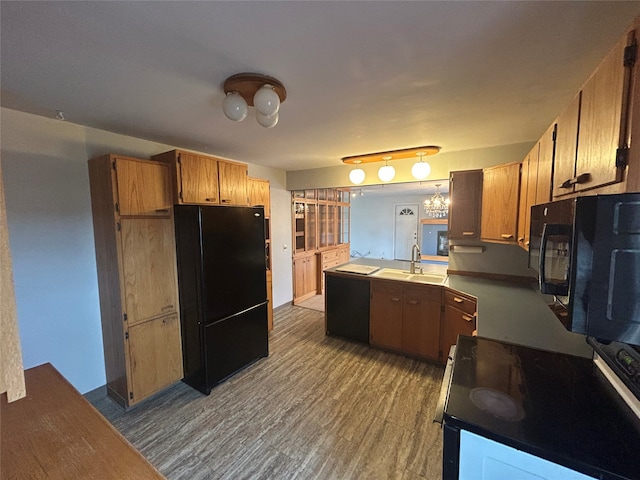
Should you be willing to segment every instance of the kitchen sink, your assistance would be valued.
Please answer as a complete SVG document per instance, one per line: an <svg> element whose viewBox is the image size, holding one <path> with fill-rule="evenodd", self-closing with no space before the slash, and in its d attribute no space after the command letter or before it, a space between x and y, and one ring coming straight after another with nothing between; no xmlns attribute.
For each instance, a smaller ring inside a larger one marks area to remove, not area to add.
<svg viewBox="0 0 640 480"><path fill-rule="evenodd" d="M442 284L447 277L444 275L429 273L419 274L421 273L412 274L408 271L404 270L387 268L384 268L370 275L376 277L388 279L401 280L423 283L438 284Z"/></svg>

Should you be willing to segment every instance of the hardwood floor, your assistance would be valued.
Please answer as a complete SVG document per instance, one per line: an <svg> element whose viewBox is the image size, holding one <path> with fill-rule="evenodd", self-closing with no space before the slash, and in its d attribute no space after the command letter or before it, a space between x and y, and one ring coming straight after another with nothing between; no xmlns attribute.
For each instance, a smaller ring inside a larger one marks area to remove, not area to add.
<svg viewBox="0 0 640 480"><path fill-rule="evenodd" d="M284 306L275 311L273 331L270 335L270 355L213 389L209 396L204 396L181 382L128 411L123 410L104 395L103 389L91 392L86 396L124 436L169 479L373 479L436 480L441 478L442 430L432 420L443 374L442 367L373 349L364 345L324 335L324 313L294 306Z"/></svg>

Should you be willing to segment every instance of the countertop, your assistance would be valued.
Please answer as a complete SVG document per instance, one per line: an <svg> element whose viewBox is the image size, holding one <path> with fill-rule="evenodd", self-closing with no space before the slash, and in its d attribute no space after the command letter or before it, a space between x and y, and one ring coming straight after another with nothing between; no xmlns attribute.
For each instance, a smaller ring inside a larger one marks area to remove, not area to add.
<svg viewBox="0 0 640 480"><path fill-rule="evenodd" d="M587 344L585 336L567 331L546 304L548 298L539 293L533 279L531 284L492 280L484 278L449 274L442 286L477 297L477 330L479 336L536 348L589 358L593 356L593 349ZM396 269L409 270L410 262L362 257L351 259L349 263ZM448 265L422 264L423 272L447 275ZM366 278L383 279L375 276L354 275ZM335 267L326 270L339 275Z"/></svg>
<svg viewBox="0 0 640 480"><path fill-rule="evenodd" d="M46 364L25 370L26 396L9 404L3 394L0 403L0 415L2 419L2 430L0 452L0 478L13 479L25 478L80 479L164 479L162 475L90 404L72 386L51 364Z"/></svg>

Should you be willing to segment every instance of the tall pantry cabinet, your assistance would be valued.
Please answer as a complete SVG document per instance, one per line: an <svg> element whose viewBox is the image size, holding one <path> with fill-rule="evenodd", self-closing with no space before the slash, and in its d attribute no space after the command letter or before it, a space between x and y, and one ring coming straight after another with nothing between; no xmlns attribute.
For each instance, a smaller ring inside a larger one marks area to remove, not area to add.
<svg viewBox="0 0 640 480"><path fill-rule="evenodd" d="M112 155L106 155L89 160L89 172L94 230L108 395L124 407L132 406L183 377L172 200L169 166L158 162Z"/></svg>

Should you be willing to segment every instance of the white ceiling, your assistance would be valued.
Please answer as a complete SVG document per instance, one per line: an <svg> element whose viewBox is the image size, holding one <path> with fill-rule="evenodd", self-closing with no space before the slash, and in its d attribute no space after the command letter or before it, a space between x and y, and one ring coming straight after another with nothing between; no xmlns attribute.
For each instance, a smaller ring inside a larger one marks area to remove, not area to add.
<svg viewBox="0 0 640 480"><path fill-rule="evenodd" d="M53 118L57 109L71 122L265 166L296 170L340 165L343 156L432 144L442 146L443 153L537 140L575 93L640 10L640 2L462 1L378 1L82 2L0 2L2 106ZM222 85L227 76L241 72L258 72L277 77L286 87L288 96L282 107L278 126L264 130L251 117L238 124L227 120L221 111Z"/></svg>

